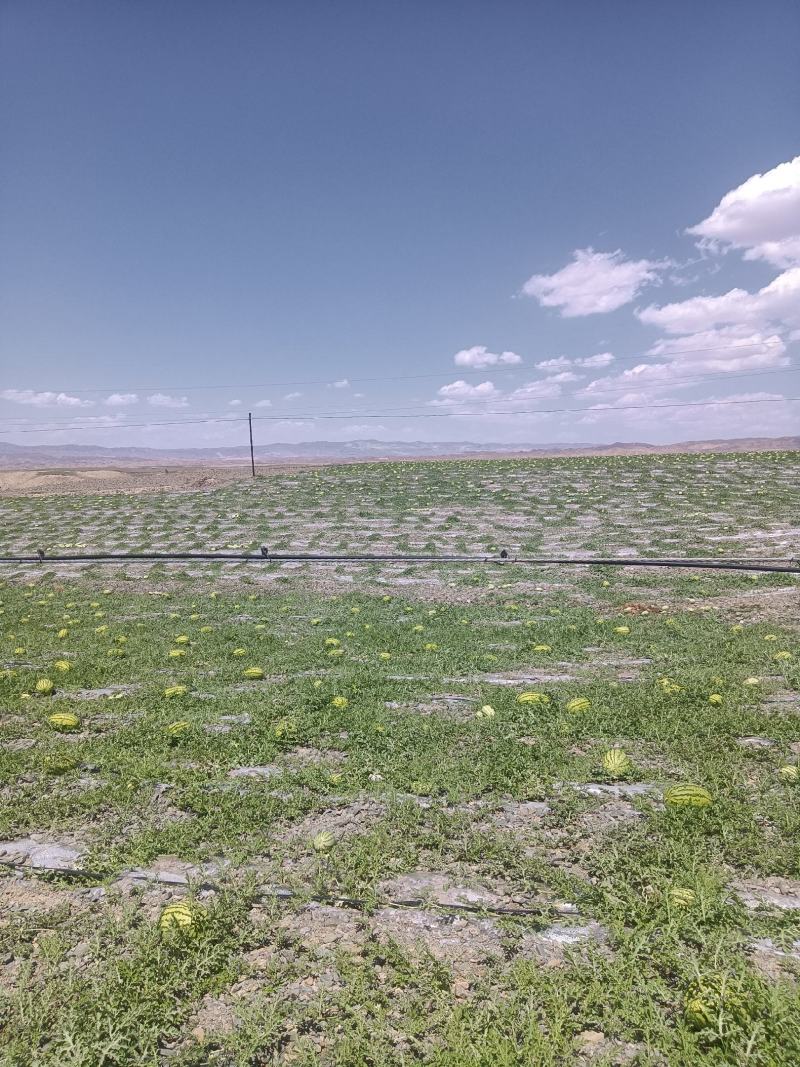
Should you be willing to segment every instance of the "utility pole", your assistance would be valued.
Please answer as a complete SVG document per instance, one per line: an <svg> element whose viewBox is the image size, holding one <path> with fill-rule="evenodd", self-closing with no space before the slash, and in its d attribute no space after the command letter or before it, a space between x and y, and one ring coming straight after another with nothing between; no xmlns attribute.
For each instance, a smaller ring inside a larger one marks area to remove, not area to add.
<svg viewBox="0 0 800 1067"><path fill-rule="evenodd" d="M252 413L248 412L249 435L250 451L251 465L252 477L255 478L256 476L254 454L252 420Z"/></svg>

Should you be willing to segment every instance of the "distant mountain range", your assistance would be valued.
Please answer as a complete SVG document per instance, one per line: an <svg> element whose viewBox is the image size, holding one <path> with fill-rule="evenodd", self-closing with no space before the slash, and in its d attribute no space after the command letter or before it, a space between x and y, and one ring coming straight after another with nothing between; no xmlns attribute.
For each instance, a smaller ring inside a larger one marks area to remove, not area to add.
<svg viewBox="0 0 800 1067"><path fill-rule="evenodd" d="M494 455L645 454L678 452L800 450L800 436L774 438L749 438L691 441L668 445L654 445L636 442L566 444L562 443L519 444L460 442L408 442L369 440L341 442L323 441L261 445L255 449L256 461L263 464L293 461L327 461ZM139 447L104 447L96 445L63 444L59 445L21 445L0 441L0 467L7 469L32 469L58 467L102 467L112 465L194 465L225 466L249 462L249 447L163 449Z"/></svg>

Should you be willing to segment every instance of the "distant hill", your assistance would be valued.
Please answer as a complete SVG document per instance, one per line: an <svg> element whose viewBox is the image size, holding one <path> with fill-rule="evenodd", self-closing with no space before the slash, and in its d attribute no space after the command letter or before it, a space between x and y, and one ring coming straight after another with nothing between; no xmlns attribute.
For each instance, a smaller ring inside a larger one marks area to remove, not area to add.
<svg viewBox="0 0 800 1067"><path fill-rule="evenodd" d="M650 454L684 452L736 452L782 450L800 450L800 436L774 438L746 438L691 441L667 445L653 445L641 442L589 443L549 443L524 445L501 443L449 442L391 442L375 440L340 442L322 441L260 445L255 449L256 461L263 464L293 461L344 461L471 456L514 456L634 454ZM249 447L159 449L140 447L107 447L75 444L45 445L21 445L0 441L0 467L7 469L38 469L58 467L101 467L111 465L191 465L224 466L246 463L249 459Z"/></svg>

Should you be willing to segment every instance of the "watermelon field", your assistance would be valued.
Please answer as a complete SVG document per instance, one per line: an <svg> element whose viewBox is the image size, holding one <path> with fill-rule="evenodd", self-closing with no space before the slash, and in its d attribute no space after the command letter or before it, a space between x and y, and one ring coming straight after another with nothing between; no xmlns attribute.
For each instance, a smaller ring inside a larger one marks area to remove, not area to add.
<svg viewBox="0 0 800 1067"><path fill-rule="evenodd" d="M793 1065L800 1063L800 578L792 574L478 563L131 562L72 564L4 564L0 582L0 1064L24 1067L291 1065L471 1067ZM800 468L796 452L390 463L269 472L206 491L0 497L0 554L271 550L289 553L577 554L790 559L800 555Z"/></svg>

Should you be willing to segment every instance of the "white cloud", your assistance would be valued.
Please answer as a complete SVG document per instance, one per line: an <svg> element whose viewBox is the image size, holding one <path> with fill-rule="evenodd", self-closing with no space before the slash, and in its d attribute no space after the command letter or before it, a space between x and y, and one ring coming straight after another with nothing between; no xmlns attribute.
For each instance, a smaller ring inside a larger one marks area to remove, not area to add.
<svg viewBox="0 0 800 1067"><path fill-rule="evenodd" d="M243 400L239 399L233 399L228 402L228 406L234 407L241 406Z"/></svg>
<svg viewBox="0 0 800 1067"><path fill-rule="evenodd" d="M291 392L283 397L284 400L291 400L299 398L303 396L303 392Z"/></svg>
<svg viewBox="0 0 800 1067"><path fill-rule="evenodd" d="M255 405L256 408L268 408L272 407L272 403L269 399L265 398L258 401Z"/></svg>
<svg viewBox="0 0 800 1067"><path fill-rule="evenodd" d="M461 350L455 354L454 361L455 365L477 368L502 364L510 365L522 363L522 358L517 354L510 351L505 351L500 354L489 352L486 346L473 346L473 347Z"/></svg>
<svg viewBox="0 0 800 1067"><path fill-rule="evenodd" d="M738 325L753 328L783 324L790 327L800 327L800 267L795 267L782 273L761 289L754 293L738 288L733 289L719 296L698 296L682 301L661 306L652 305L636 312L641 322L658 327L669 333L692 333L728 325Z"/></svg>
<svg viewBox="0 0 800 1067"><path fill-rule="evenodd" d="M577 365L588 368L604 367L610 365L615 359L614 355L609 352L602 352L590 357L579 359L575 361Z"/></svg>
<svg viewBox="0 0 800 1067"><path fill-rule="evenodd" d="M588 383L581 393L587 395L595 393L601 393L621 387L657 382L668 382L671 375L671 365L660 363L658 364L640 364L624 371L618 375L596 379Z"/></svg>
<svg viewBox="0 0 800 1067"><path fill-rule="evenodd" d="M680 363L683 370L690 364L692 369L715 370L732 372L744 370L759 366L780 366L789 363L784 357L786 346L779 334L763 331L753 330L740 326L727 326L686 335L661 339L649 349L648 354L658 357L666 357Z"/></svg>
<svg viewBox="0 0 800 1067"><path fill-rule="evenodd" d="M744 250L744 259L764 260L781 269L800 265L800 155L762 174L757 173L726 194L707 219L688 229L687 233L700 238L700 247L714 251L726 251L731 248Z"/></svg>
<svg viewBox="0 0 800 1067"><path fill-rule="evenodd" d="M148 404L154 407L169 408L185 408L189 406L189 401L187 397L175 397L158 392L147 397Z"/></svg>
<svg viewBox="0 0 800 1067"><path fill-rule="evenodd" d="M536 400L554 398L561 395L561 386L554 376L553 378L529 382L515 389L503 397L504 404L503 409L505 411L507 402L512 411L515 406L525 405Z"/></svg>
<svg viewBox="0 0 800 1067"><path fill-rule="evenodd" d="M626 260L621 250L608 253L596 252L591 248L574 250L572 263L551 275L533 275L523 286L522 293L536 298L543 307L559 307L562 317L575 317L614 311L633 300L645 286L658 282L660 273L670 265L669 261Z"/></svg>
<svg viewBox="0 0 800 1067"><path fill-rule="evenodd" d="M138 395L134 393L112 393L105 399L104 404L110 407L120 407L129 406L138 403L139 399Z"/></svg>
<svg viewBox="0 0 800 1067"><path fill-rule="evenodd" d="M43 408L48 407L89 407L94 406L94 401L86 400L60 392L44 391L38 392L31 390L4 389L0 394L0 398L15 403Z"/></svg>
<svg viewBox="0 0 800 1067"><path fill-rule="evenodd" d="M462 380L458 380L440 388L438 392L438 398L430 402L435 405L447 405L462 404L469 401L493 399L503 394L497 389L491 381L486 381L477 385L472 385Z"/></svg>
<svg viewBox="0 0 800 1067"><path fill-rule="evenodd" d="M596 379L587 384L583 392L589 394L614 388L647 384L671 384L674 380L757 371L785 366L790 362L785 354L785 345L779 336L745 332L738 328L725 328L673 338L662 339L649 350L648 354L660 358L662 362L642 363L615 374Z"/></svg>
<svg viewBox="0 0 800 1067"><path fill-rule="evenodd" d="M429 402L433 406L446 407L466 413L481 414L486 413L486 405L499 404L499 410L495 414L502 414L525 408L535 401L554 398L561 395L563 382L575 380L577 376L569 372L562 372L554 376L526 383L508 392L501 391L489 380L475 386L459 380L442 387L438 390L437 398Z"/></svg>
<svg viewBox="0 0 800 1067"><path fill-rule="evenodd" d="M562 371L556 374L548 376L544 381L561 383L564 382L572 382L580 380L582 376L570 371Z"/></svg>
<svg viewBox="0 0 800 1067"><path fill-rule="evenodd" d="M604 352L588 357L571 359L563 356L542 361L535 364L536 369L546 371L561 371L573 366L591 368L605 367L613 363L615 358L611 352Z"/></svg>
<svg viewBox="0 0 800 1067"><path fill-rule="evenodd" d="M360 393L354 393L353 396L356 399L361 399L363 398L367 395L363 393L358 392Z"/></svg>
<svg viewBox="0 0 800 1067"><path fill-rule="evenodd" d="M336 389L342 389L349 388L350 384L348 379L344 378L333 382L331 386Z"/></svg>
<svg viewBox="0 0 800 1067"><path fill-rule="evenodd" d="M557 370L564 369L572 365L574 361L564 356L558 357L536 363L535 368L539 370Z"/></svg>
<svg viewBox="0 0 800 1067"><path fill-rule="evenodd" d="M76 419L70 421L68 425L80 428L96 428L100 429L108 427L125 426L127 421L127 416L122 413L112 415L90 416L77 417Z"/></svg>
<svg viewBox="0 0 800 1067"><path fill-rule="evenodd" d="M685 406L687 401L665 396L657 396L650 390L629 393L614 399L612 403L598 403L575 419L578 424L600 427L603 435L636 434L638 440L649 440L659 436L674 440L732 438L750 436L780 436L796 432L797 420L800 413L800 404L787 401L782 393L760 392L742 393L708 397ZM656 418L658 428L654 432Z"/></svg>

